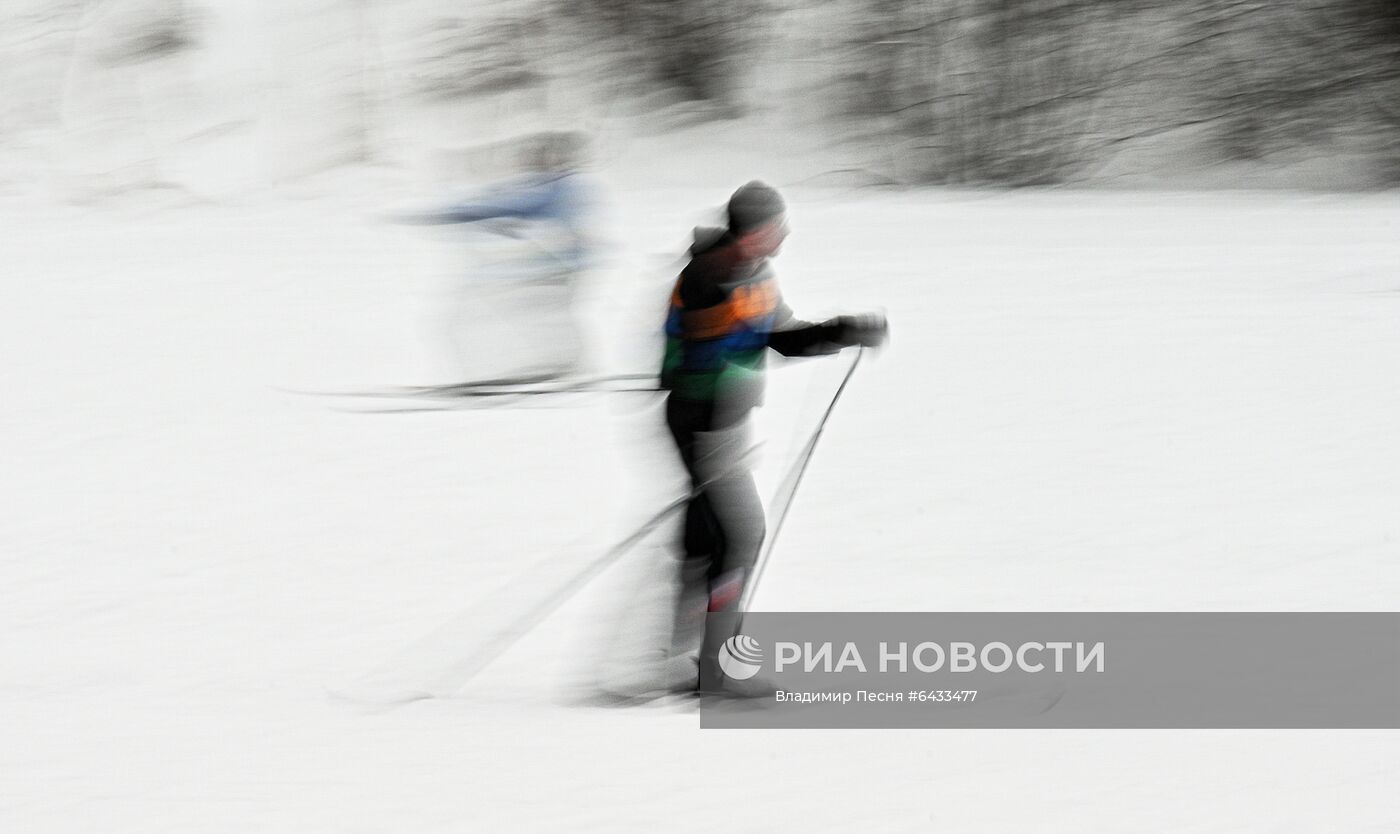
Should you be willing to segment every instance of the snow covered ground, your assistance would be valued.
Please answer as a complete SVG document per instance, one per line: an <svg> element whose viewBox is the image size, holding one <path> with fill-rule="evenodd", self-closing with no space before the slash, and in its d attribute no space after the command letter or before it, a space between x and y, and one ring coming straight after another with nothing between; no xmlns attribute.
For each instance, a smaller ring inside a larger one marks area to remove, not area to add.
<svg viewBox="0 0 1400 834"><path fill-rule="evenodd" d="M631 395L568 404L419 415L348 415L277 389L422 380L434 367L423 329L443 286L441 243L368 221L362 212L311 201L254 208L16 208L4 217L0 455L5 462L0 567L0 830L9 832L914 831L991 832L1390 832L1400 830L1400 745L1394 732L1218 731L700 732L694 711L663 706L609 710L572 703L600 662L587 644L663 558L654 542L585 591L456 698L368 712L324 694L432 635L468 637L532 598L532 576L554 575L595 554L675 489L653 399ZM1396 196L866 193L792 192L794 234L778 264L788 298L801 315L883 306L892 320L893 343L858 374L823 440L756 602L767 610L1393 610L1400 583L1400 203ZM724 188L618 193L613 229L620 251L588 295L599 367L651 368L654 327L685 234ZM764 426L767 484L839 367L831 360L775 370Z"/></svg>

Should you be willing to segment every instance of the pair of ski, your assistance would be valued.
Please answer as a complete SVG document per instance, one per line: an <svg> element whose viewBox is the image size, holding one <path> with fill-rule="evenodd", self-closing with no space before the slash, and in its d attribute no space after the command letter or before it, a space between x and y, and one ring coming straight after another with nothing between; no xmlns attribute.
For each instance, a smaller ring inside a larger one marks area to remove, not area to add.
<svg viewBox="0 0 1400 834"><path fill-rule="evenodd" d="M497 406L532 398L597 393L647 392L658 390L654 372L570 377L547 375L509 377L437 385L399 386L335 390L294 390L290 393L333 399L338 410L360 413L407 413L456 410Z"/></svg>
<svg viewBox="0 0 1400 834"><path fill-rule="evenodd" d="M506 651L562 607L591 581L688 505L690 501L725 473L720 473L659 509L633 532L602 553L562 574L548 564L549 578L529 583L534 588L548 588L536 601L506 621L481 624L472 608L403 651L399 656L362 676L355 682L330 692L331 696L384 710L416 701L452 697ZM787 470L768 509L771 523L741 597L740 612L747 611L813 453L827 423L860 362L864 349L859 347L815 427ZM416 682L403 681L403 657L428 656L432 671L417 670L422 679ZM446 667L432 660L444 654L456 656ZM742 627L742 612L733 627L736 632Z"/></svg>

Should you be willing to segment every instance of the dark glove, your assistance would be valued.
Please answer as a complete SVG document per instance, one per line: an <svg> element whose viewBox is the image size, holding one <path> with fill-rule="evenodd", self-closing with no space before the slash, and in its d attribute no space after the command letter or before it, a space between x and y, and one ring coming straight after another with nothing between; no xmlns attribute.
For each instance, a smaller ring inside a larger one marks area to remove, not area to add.
<svg viewBox="0 0 1400 834"><path fill-rule="evenodd" d="M846 345L858 345L864 347L878 347L888 339L888 322L882 314L872 314L852 316L840 316L835 320L840 328L839 342Z"/></svg>

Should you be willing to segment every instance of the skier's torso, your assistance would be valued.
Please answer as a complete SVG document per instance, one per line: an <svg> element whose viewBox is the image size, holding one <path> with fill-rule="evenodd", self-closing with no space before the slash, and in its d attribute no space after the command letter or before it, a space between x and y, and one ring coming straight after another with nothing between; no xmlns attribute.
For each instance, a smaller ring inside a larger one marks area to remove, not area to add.
<svg viewBox="0 0 1400 834"><path fill-rule="evenodd" d="M759 404L762 398L762 378L764 355L772 330L783 321L785 310L769 260L744 261L728 237L697 232L697 245L692 249L693 257L676 282L665 327L667 343L662 373L663 382L672 392L672 396L691 401L718 403L728 411L737 413Z"/></svg>

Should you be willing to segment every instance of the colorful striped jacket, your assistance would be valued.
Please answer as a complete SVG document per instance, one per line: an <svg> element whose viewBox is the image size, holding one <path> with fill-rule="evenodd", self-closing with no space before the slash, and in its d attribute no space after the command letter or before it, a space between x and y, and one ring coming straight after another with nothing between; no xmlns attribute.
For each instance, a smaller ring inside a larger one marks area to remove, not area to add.
<svg viewBox="0 0 1400 834"><path fill-rule="evenodd" d="M815 324L797 320L783 301L768 260L746 261L740 257L731 235L720 230L697 230L691 258L675 284L665 325L666 343L660 381L675 397L700 402L724 399L727 406L747 407L761 404L764 352L770 348L790 357L834 352L844 343L842 326L835 321Z"/></svg>

